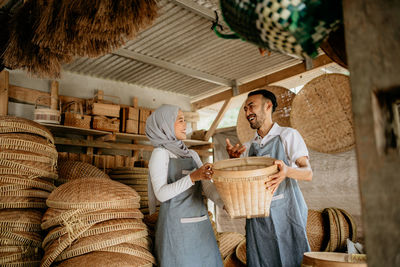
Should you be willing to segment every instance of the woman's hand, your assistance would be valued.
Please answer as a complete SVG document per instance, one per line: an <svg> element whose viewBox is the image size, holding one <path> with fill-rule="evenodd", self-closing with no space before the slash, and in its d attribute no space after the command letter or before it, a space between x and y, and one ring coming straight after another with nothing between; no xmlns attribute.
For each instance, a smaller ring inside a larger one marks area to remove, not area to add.
<svg viewBox="0 0 400 267"><path fill-rule="evenodd" d="M212 164L208 163L207 163L195 171L190 174L190 177L193 183L200 180L211 180L211 177L213 173L212 166L213 168Z"/></svg>
<svg viewBox="0 0 400 267"><path fill-rule="evenodd" d="M277 165L278 167L279 172L275 174L268 177L269 179L266 183L266 187L269 191L270 189L273 195L281 182L287 177L288 167L282 160L276 160L275 162L274 160L274 165Z"/></svg>

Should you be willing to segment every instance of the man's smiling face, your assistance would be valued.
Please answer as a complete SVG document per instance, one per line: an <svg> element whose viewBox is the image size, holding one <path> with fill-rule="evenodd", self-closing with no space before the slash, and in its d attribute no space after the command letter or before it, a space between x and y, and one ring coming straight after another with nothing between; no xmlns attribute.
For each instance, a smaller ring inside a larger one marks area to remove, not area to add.
<svg viewBox="0 0 400 267"><path fill-rule="evenodd" d="M265 106L267 103L262 95L254 95L248 97L245 104L244 109L246 117L249 122L252 129L259 129L263 124L265 120L266 116L266 110Z"/></svg>

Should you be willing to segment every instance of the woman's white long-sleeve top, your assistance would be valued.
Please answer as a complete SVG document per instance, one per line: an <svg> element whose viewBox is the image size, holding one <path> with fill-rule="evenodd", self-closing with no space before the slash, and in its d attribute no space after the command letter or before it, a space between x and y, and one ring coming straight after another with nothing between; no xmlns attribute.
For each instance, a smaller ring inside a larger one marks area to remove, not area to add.
<svg viewBox="0 0 400 267"><path fill-rule="evenodd" d="M170 158L176 158L178 157L166 149L162 148L155 148L152 153L149 164L149 170L152 184L155 196L160 202L164 202L176 196L185 191L189 188L194 185L190 178L190 174L183 177L179 180L169 185L167 181L169 161ZM217 191L214 185L211 181L201 180L202 188L207 198L211 199L216 205L222 208L224 204ZM195 160L197 166L202 166L203 164L200 158L197 153L193 153L194 155L193 159Z"/></svg>

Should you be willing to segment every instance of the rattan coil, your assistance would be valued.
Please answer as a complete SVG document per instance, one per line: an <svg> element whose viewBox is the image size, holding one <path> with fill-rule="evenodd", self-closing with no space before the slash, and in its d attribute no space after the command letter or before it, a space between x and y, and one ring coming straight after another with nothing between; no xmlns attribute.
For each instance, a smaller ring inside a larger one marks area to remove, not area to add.
<svg viewBox="0 0 400 267"><path fill-rule="evenodd" d="M156 262L154 256L147 250L139 246L127 243L123 243L121 244L103 249L101 251L113 252L122 253L134 256L150 262L156 265Z"/></svg>
<svg viewBox="0 0 400 267"><path fill-rule="evenodd" d="M50 192L54 190L55 186L51 183L37 178L30 179L23 176L10 176L0 175L0 181L4 183L12 184L22 186L21 189L24 188L35 188L45 190Z"/></svg>
<svg viewBox="0 0 400 267"><path fill-rule="evenodd" d="M37 210L29 209L31 210L0 210L0 227L5 230L6 228L11 229L18 231L17 229L22 229L20 231L41 231L41 225L42 212Z"/></svg>
<svg viewBox="0 0 400 267"><path fill-rule="evenodd" d="M292 108L290 120L293 127L298 130L303 137L308 147L316 151L324 153L335 153L347 151L353 148L355 144L351 104L351 93L349 80L348 76L340 74L325 74L314 79L305 85L301 91L296 96L292 104Z"/></svg>
<svg viewBox="0 0 400 267"><path fill-rule="evenodd" d="M127 242L127 241L136 239L144 237L148 234L146 230L122 230L113 232L96 235L88 237L80 238L74 242L71 246L66 249L57 257L55 261L61 261L87 253L100 250L105 248Z"/></svg>
<svg viewBox="0 0 400 267"><path fill-rule="evenodd" d="M39 233L31 232L22 232L24 231L18 232L13 232L3 231L1 232L0 233L0 238L5 239L9 239L17 241L21 243L26 246L39 247L41 247L41 242L42 238L40 234Z"/></svg>
<svg viewBox="0 0 400 267"><path fill-rule="evenodd" d="M283 87L279 86L268 86L260 88L256 90L263 89L273 92L276 97L277 105L276 110L272 114L272 120L277 123L281 126L286 127L290 127L290 117L291 107L295 94L289 90ZM245 101L240 108L237 120L237 135L239 139L242 144L248 142L254 138L256 130L251 128L246 116L244 109Z"/></svg>
<svg viewBox="0 0 400 267"><path fill-rule="evenodd" d="M243 264L247 264L246 249L246 240L244 240L240 242L236 248L236 255L237 259L239 259Z"/></svg>
<svg viewBox="0 0 400 267"><path fill-rule="evenodd" d="M308 239L310 247L311 247L311 251L321 251L323 248L323 242L325 238L325 230L322 213L318 211L309 209L308 212L307 226L306 229Z"/></svg>
<svg viewBox="0 0 400 267"><path fill-rule="evenodd" d="M89 266L94 265L97 267L152 267L153 265L152 263L135 256L129 255L129 254L110 252L103 252L98 251L94 252L88 253L87 254L69 259L60 263L59 263L58 267L66 267L85 266Z"/></svg>
<svg viewBox="0 0 400 267"><path fill-rule="evenodd" d="M0 196L0 209L18 209L31 208L44 209L47 207L44 199L35 198L23 197L14 197Z"/></svg>
<svg viewBox="0 0 400 267"><path fill-rule="evenodd" d="M221 233L218 237L218 244L221 255L223 259L229 255L234 252L237 246L241 241L245 240L245 236L239 233L233 232L223 232L225 233Z"/></svg>
<svg viewBox="0 0 400 267"><path fill-rule="evenodd" d="M54 143L54 139L50 131L45 127L33 121L18 117L12 116L0 116L0 133L26 133L35 134L37 135L45 138L53 143Z"/></svg>
<svg viewBox="0 0 400 267"><path fill-rule="evenodd" d="M67 160L69 161L59 161L58 163L58 167L59 181L65 182L76 179L81 178L86 178L90 177L95 178L106 178L110 179L110 177L102 171L94 166L90 164L82 162L76 161L71 161Z"/></svg>
<svg viewBox="0 0 400 267"><path fill-rule="evenodd" d="M116 209L130 208L138 204L140 198L136 191L127 186L117 182L108 179L88 178L84 179L79 179L71 181L58 187L51 193L46 202L47 205L52 208L69 209L80 209L84 208L99 209L117 208Z"/></svg>
<svg viewBox="0 0 400 267"><path fill-rule="evenodd" d="M270 175L277 173L277 166L273 165L274 159L265 157L251 157L247 158L232 159L216 162L213 169L214 173L213 177L214 183L224 203L228 213L233 218L239 218L244 217L249 218L269 216L270 204L272 200L272 195L271 191L266 189L265 183Z"/></svg>

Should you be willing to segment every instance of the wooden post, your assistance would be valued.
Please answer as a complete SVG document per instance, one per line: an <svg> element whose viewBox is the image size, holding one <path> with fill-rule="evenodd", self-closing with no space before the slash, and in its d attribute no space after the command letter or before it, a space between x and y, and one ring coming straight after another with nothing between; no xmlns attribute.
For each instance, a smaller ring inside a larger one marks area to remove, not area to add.
<svg viewBox="0 0 400 267"><path fill-rule="evenodd" d="M86 154L89 155L93 155L94 153L94 148L92 147L87 147L86 150ZM94 139L94 137L92 136L87 136L87 140L89 141L93 141Z"/></svg>
<svg viewBox="0 0 400 267"><path fill-rule="evenodd" d="M0 71L0 115L7 115L8 113L8 100L9 80L9 72L5 70L4 69L1 73Z"/></svg>
<svg viewBox="0 0 400 267"><path fill-rule="evenodd" d="M210 140L209 139L214 133L223 117L228 109L231 102L233 98L226 99L223 105L213 123L210 128L207 132L204 139L206 141Z"/></svg>
<svg viewBox="0 0 400 267"><path fill-rule="evenodd" d="M58 105L59 99L59 83L56 81L52 81L51 84L51 97L50 108L54 110L58 110L59 109Z"/></svg>
<svg viewBox="0 0 400 267"><path fill-rule="evenodd" d="M134 108L138 108L138 98L136 97L132 97L132 105Z"/></svg>
<svg viewBox="0 0 400 267"><path fill-rule="evenodd" d="M99 103L103 102L104 98L104 91L102 90L98 90L97 95L97 99Z"/></svg>
<svg viewBox="0 0 400 267"><path fill-rule="evenodd" d="M400 266L400 181L399 177L400 155L400 145L395 140L395 135L393 129L393 118L390 114L387 103L393 102L400 98L400 44L399 40L400 24L399 16L400 12L400 1L362 0L343 0L343 7L345 38L352 93L352 108L354 116L354 121L359 181L359 186L361 195L362 215L367 255L368 267L393 266Z"/></svg>

